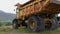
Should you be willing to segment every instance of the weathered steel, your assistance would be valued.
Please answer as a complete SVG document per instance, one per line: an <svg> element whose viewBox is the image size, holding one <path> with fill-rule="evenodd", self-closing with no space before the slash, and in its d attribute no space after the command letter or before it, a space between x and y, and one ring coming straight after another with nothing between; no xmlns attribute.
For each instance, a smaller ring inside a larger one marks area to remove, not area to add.
<svg viewBox="0 0 60 34"><path fill-rule="evenodd" d="M17 6L17 9L19 9L19 12L17 14L17 18L19 18L23 19L23 18L31 16L33 13L34 15L38 13L47 12L43 10L48 10L46 11L50 12L51 15L58 13L60 13L60 2L59 2L56 0L32 0L22 5L18 3L14 6Z"/></svg>

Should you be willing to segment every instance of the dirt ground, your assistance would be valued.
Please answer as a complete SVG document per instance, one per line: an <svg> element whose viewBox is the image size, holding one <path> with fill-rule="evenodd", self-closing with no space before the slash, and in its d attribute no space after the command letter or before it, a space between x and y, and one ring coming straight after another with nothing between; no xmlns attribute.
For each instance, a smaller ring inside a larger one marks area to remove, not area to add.
<svg viewBox="0 0 60 34"><path fill-rule="evenodd" d="M29 33L28 29L21 27L18 29L13 29L12 26L1 26L0 29L0 34L60 34L60 27L55 30L49 30L51 31L44 30L46 31L36 33L30 32Z"/></svg>

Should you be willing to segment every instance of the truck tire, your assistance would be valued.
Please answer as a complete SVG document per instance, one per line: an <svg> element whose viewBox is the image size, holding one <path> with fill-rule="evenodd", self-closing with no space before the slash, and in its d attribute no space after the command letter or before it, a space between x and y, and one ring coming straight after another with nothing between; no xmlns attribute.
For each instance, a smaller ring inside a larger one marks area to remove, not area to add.
<svg viewBox="0 0 60 34"><path fill-rule="evenodd" d="M18 29L19 25L18 27L18 21L17 20L13 20L13 27L14 29Z"/></svg>
<svg viewBox="0 0 60 34"><path fill-rule="evenodd" d="M59 24L57 18L55 17L51 18L54 19L50 21L52 21L52 25L51 29L53 30L57 28Z"/></svg>
<svg viewBox="0 0 60 34"><path fill-rule="evenodd" d="M57 28L59 24L57 19L58 18L54 17L52 18L51 19L51 23L50 27L47 27L48 30L53 30Z"/></svg>
<svg viewBox="0 0 60 34"><path fill-rule="evenodd" d="M44 23L43 19L40 19L39 21L38 17L34 16L30 17L28 20L28 24L27 25L29 30L33 32L38 32L44 30L44 26L45 28L44 24L41 23Z"/></svg>

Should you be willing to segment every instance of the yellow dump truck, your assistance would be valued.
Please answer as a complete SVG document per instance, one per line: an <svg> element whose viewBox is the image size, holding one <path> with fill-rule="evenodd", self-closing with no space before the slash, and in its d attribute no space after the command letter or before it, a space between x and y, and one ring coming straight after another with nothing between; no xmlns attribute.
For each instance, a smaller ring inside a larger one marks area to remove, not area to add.
<svg viewBox="0 0 60 34"><path fill-rule="evenodd" d="M18 27L22 26L26 26L30 31L35 32L42 31L46 29L51 30L56 29L57 28L59 23L58 22L56 16L56 14L60 13L60 1L56 0L31 0L22 5L18 3L14 6L17 6L16 11L16 17L13 21L13 28L18 29ZM17 1L18 1L19 0L17 0Z"/></svg>

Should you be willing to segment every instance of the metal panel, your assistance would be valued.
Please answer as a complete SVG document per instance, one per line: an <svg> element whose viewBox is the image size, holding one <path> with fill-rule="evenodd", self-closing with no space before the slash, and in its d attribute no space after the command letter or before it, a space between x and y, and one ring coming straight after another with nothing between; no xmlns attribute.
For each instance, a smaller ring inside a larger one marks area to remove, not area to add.
<svg viewBox="0 0 60 34"><path fill-rule="evenodd" d="M30 14L33 14L34 12L34 5L30 6Z"/></svg>

